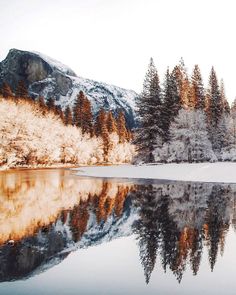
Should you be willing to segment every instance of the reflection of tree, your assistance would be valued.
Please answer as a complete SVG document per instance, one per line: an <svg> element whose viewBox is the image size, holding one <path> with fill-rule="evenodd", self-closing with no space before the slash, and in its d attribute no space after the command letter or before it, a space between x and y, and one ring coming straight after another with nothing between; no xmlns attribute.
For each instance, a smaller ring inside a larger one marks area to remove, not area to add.
<svg viewBox="0 0 236 295"><path fill-rule="evenodd" d="M4 194L0 195L1 202L0 207L0 216L4 209L9 207L5 221L6 227L3 226L3 221L0 217L0 245L0 263L1 267L0 272L0 281L13 280L27 277L38 268L45 269L57 263L66 257L70 251L76 247L86 247L101 242L106 235L109 240L115 237L108 231L114 228L117 231L119 225L126 222L130 215L131 203L128 197L130 192L134 187L130 184L120 184L102 180L58 177L60 181L55 181L55 176L58 176L58 172L49 171L45 174L54 178L54 181L48 177L48 182L44 174L38 173L36 177L37 181L30 180L26 186L23 180L21 184L14 180L4 184L5 193L11 191L10 199ZM43 192L47 192L47 202L43 203L44 194L38 198L38 194L40 194L40 187ZM7 239L4 237L15 239L15 243L12 247L6 243ZM24 198L23 190L28 198L28 190L31 194L31 200ZM8 223L15 230L12 234L9 230ZM55 205L56 208L47 208L47 205ZM20 224L24 217L25 224ZM32 216L36 216L35 220L32 221ZM5 238L2 244L1 237ZM29 213L24 216L23 212ZM0 174L0 185L2 179ZM39 191L35 191L38 187Z"/></svg>
<svg viewBox="0 0 236 295"><path fill-rule="evenodd" d="M169 212L170 200L170 196L168 195L163 195L160 200L160 210L158 216L158 223L160 224L161 234L161 239L160 243L161 247L161 252L160 250L162 265L165 271L167 270L167 266L169 266L173 271L175 273L179 276L180 271L181 272L180 266L181 265L176 263L176 259L177 243L179 237L179 233L177 229L177 226L170 214Z"/></svg>
<svg viewBox="0 0 236 295"><path fill-rule="evenodd" d="M232 187L223 185L180 183L170 184L146 185L140 186L134 194L135 204L139 209L139 218L134 225L134 231L137 235L140 252L140 258L144 271L146 283L150 280L151 274L155 266L157 254L160 255L162 267L166 271L168 267L180 282L187 265L189 261L194 276L198 273L203 249L204 241L206 241L209 249L209 260L212 271L217 258L218 248L223 253L226 234L229 228L229 215L232 198Z"/></svg>
<svg viewBox="0 0 236 295"><path fill-rule="evenodd" d="M73 237L74 242L80 240L87 227L91 210L97 217L98 224L102 221L106 222L107 218L114 213L117 216L121 216L125 199L132 188L131 184L121 184L101 179L93 179L79 178L71 176L69 171L57 169L58 170L26 170L0 173L0 245L11 239L18 241L25 237L37 235L41 228L45 229L52 226L59 220L64 224L68 223Z"/></svg>
<svg viewBox="0 0 236 295"><path fill-rule="evenodd" d="M135 195L136 199L136 205L140 207L140 218L134 225L134 232L138 234L139 239L140 257L141 263L144 269L145 279L147 284L149 283L150 277L155 265L158 247L158 243L160 230L157 226L156 219L155 215L157 214L158 205L158 201L155 197L156 192L151 185L146 187L140 187L138 191L137 191Z"/></svg>
<svg viewBox="0 0 236 295"><path fill-rule="evenodd" d="M213 271L217 256L219 246L223 249L225 234L229 227L229 222L226 212L229 205L229 193L228 189L223 187L219 185L215 185L212 190L212 192L208 198L208 208L206 216L207 234L206 238L209 248L209 260L212 272Z"/></svg>
<svg viewBox="0 0 236 295"><path fill-rule="evenodd" d="M201 258L203 246L202 240L203 242L203 232L202 230L194 229L193 232L193 236L192 245L190 253L190 262L192 270L194 275L197 275L199 269Z"/></svg>
<svg viewBox="0 0 236 295"><path fill-rule="evenodd" d="M193 183L171 183L161 184L133 185L126 183L118 183L111 181L99 179L83 179L71 178L64 172L54 170L40 173L36 171L29 175L10 173L0 177L0 245L12 238L16 241L15 246L9 249L7 245L1 247L0 256L0 262L7 264L9 258L9 264L15 259L16 263L28 271L45 261L56 253L61 253L70 243L86 247L101 240L107 233L111 240L119 230L119 226L131 212L139 212L129 219L135 221L132 228L137 237L140 253L140 259L144 272L146 284L149 282L157 260L160 256L160 264L164 271L171 270L180 283L187 266L191 267L193 274L198 275L203 249L207 246L209 261L212 271L216 262L218 253L223 254L225 239L231 221L234 227L236 223L236 186ZM27 245L31 245L32 241L41 248L46 249L43 256L37 252L33 253ZM32 266L28 265L32 258ZM6 273L11 271L6 268Z"/></svg>
<svg viewBox="0 0 236 295"><path fill-rule="evenodd" d="M87 226L87 223L89 218L89 214L87 208L87 202L83 202L78 206L74 207L70 212L70 228L72 233L73 239L75 242L79 241L86 230Z"/></svg>
<svg viewBox="0 0 236 295"><path fill-rule="evenodd" d="M132 186L129 186L112 183L113 182L104 181L102 185L102 189L101 192L93 197L93 203L95 208L97 223L106 222L109 216L114 212L114 214L118 217L122 215L124 203L128 193L132 190Z"/></svg>

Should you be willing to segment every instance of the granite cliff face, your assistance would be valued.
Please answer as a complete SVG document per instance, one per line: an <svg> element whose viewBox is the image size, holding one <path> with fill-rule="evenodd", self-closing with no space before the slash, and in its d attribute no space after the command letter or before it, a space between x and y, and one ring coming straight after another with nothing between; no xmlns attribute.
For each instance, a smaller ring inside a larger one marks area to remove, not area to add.
<svg viewBox="0 0 236 295"><path fill-rule="evenodd" d="M120 109L124 111L129 126L133 127L135 124L135 102L138 94L131 90L127 90L119 87L79 77L67 66L51 58L36 52L23 51L15 49L11 49L5 59L0 64L0 87L4 80L9 84L14 92L20 79L23 80L28 88L30 94L34 99L41 95L46 99L53 97L56 99L56 104L61 105L63 109L68 105L73 106L76 97L81 89L87 96L91 102L94 114L96 115L101 107L103 107L107 110L111 110L115 113Z"/></svg>

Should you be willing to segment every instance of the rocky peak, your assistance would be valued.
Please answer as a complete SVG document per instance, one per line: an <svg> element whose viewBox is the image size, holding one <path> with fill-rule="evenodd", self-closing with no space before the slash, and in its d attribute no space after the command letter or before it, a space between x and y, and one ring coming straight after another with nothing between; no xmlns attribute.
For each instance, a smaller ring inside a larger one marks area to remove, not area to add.
<svg viewBox="0 0 236 295"><path fill-rule="evenodd" d="M4 80L9 84L14 92L20 79L23 80L28 88L29 93L33 98L37 98L39 96L43 96L46 100L50 97L56 98L56 104L61 105L63 109L68 105L73 106L76 97L81 89L87 96L91 102L91 103L95 116L101 107L107 110L112 110L115 114L119 110L123 110L125 114L128 123L130 127L135 126L135 103L137 95L134 91L123 89L119 87L79 77L67 66L47 56L37 52L32 52L15 49L11 49L5 59L0 64L0 87Z"/></svg>

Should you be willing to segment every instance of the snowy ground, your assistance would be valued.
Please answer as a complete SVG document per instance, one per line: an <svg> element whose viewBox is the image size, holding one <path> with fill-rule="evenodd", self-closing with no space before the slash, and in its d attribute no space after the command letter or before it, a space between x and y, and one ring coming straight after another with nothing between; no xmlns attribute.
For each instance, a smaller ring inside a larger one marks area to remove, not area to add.
<svg viewBox="0 0 236 295"><path fill-rule="evenodd" d="M131 178L154 179L165 179L169 180L190 181L213 182L236 183L236 163L209 163L187 164L164 164L154 165L136 166L132 165L110 166L86 167L81 168L77 170L77 175L82 176L103 177L114 178Z"/></svg>

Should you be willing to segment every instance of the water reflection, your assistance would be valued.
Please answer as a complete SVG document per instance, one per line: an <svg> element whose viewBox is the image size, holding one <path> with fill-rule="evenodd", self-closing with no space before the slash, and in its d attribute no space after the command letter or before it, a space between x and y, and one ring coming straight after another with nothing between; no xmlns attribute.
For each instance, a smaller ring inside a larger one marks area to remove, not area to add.
<svg viewBox="0 0 236 295"><path fill-rule="evenodd" d="M37 273L44 271L62 261L71 251L107 242L113 239L134 234L137 240L140 256L140 261L144 270L145 282L149 283L153 271L160 259L160 266L166 272L169 268L180 283L189 264L193 274L198 274L204 250L207 250L210 268L213 272L219 254L223 255L226 235L231 225L236 229L236 185L174 182L156 183L149 181L138 182L134 183L110 180L78 178L65 170L47 170L31 171L27 170L10 172L0 174L0 281L9 281L30 277ZM14 245L8 241L14 239Z"/></svg>
<svg viewBox="0 0 236 295"><path fill-rule="evenodd" d="M146 281L148 284L156 262L157 255L160 255L162 268L166 271L169 267L180 283L187 264L190 264L194 276L198 273L204 246L206 246L208 250L209 261L211 270L213 271L219 250L222 256L223 254L226 234L229 229L230 221L235 228L235 197L236 187L233 185L219 185L195 183L174 183L176 184L140 186L134 196L135 204L139 209L139 219L133 224L133 229L137 236L140 252L140 258L144 271Z"/></svg>

